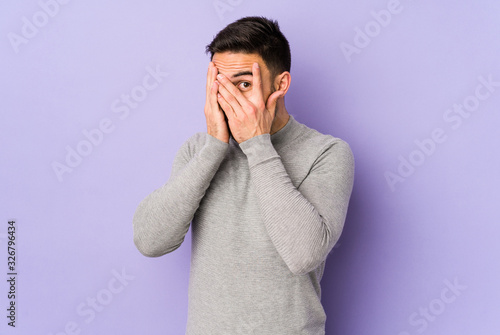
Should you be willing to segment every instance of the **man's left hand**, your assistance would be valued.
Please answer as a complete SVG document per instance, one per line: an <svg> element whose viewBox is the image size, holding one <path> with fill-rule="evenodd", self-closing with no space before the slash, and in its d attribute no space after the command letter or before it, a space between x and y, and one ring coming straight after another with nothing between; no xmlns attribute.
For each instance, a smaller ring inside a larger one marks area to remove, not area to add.
<svg viewBox="0 0 500 335"><path fill-rule="evenodd" d="M266 103L263 96L263 88L260 68L257 63L254 63L252 69L253 78L252 81L252 95L247 99L242 93L228 78L221 74L216 77L219 84L219 88L218 101L228 119L228 124L230 128L232 135L237 142L241 143L255 136L270 133L275 114L277 100L284 95L284 91L276 91L269 96Z"/></svg>

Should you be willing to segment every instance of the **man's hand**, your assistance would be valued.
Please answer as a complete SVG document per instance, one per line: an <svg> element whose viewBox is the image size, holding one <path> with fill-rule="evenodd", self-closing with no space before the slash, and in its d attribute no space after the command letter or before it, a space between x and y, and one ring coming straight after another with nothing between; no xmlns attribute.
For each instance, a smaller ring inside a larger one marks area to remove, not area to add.
<svg viewBox="0 0 500 335"><path fill-rule="evenodd" d="M221 74L217 76L219 93L217 96L218 102L226 115L228 119L228 123L233 137L239 143L243 142L255 136L270 133L275 114L277 100L284 95L284 91L277 91L270 95L266 103L263 96L263 89L261 73L258 63L254 63L252 68L253 80L251 97L247 99L242 93L228 78Z"/></svg>
<svg viewBox="0 0 500 335"><path fill-rule="evenodd" d="M206 102L204 110L207 124L207 133L224 142L229 143L229 135L228 126L225 120L224 114L219 105L217 97L219 86L216 80L218 70L212 61L210 62L207 75L206 94Z"/></svg>

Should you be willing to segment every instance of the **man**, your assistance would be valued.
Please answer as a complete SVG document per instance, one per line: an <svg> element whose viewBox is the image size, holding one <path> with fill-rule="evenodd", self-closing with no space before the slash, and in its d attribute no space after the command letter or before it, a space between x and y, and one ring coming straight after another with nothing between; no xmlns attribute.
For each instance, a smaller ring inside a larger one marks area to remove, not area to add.
<svg viewBox="0 0 500 335"><path fill-rule="evenodd" d="M277 23L264 18L247 17L230 24L217 35L207 49L212 58L208 69L205 112L208 132L194 134L180 149L175 158L170 178L166 184L141 201L134 217L134 243L145 256L156 257L173 251L180 246L192 222L192 247L187 335L226 334L267 334L271 335L324 334L326 316L320 301L320 283L327 256L341 234L352 189L354 164L350 147L343 141L329 135L324 135L300 123L287 113L284 98L290 86L290 48Z"/></svg>

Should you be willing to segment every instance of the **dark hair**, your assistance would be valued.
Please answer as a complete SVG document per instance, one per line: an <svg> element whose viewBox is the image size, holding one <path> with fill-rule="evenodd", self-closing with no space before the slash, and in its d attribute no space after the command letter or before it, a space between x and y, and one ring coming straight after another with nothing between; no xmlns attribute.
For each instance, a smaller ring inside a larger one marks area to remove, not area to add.
<svg viewBox="0 0 500 335"><path fill-rule="evenodd" d="M280 30L279 26L277 21L270 20L264 17L245 17L230 24L218 33L210 44L206 46L206 53L210 53L212 60L215 53L220 53L229 51L239 53L244 53L248 54L255 53L259 54L270 71L272 78L285 71L290 71L291 65L291 56L289 44L287 40Z"/></svg>

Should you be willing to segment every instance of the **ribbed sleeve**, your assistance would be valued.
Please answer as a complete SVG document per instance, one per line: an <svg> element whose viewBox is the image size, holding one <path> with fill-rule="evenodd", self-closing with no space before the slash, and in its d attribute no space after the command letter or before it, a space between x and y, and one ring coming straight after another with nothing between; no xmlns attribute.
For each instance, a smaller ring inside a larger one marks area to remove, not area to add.
<svg viewBox="0 0 500 335"><path fill-rule="evenodd" d="M146 256L153 257L161 256L178 248L184 240L191 221L210 183L226 154L229 144L221 141L205 133L198 133L181 147L174 160L171 175L167 183L147 196L138 206L133 219L134 237L134 242L139 251ZM192 143L201 140L206 141L198 152L194 152Z"/></svg>
<svg viewBox="0 0 500 335"><path fill-rule="evenodd" d="M311 148L311 150L319 149L320 153L314 164L310 169L308 174L298 188L294 186L283 164L279 155L273 146L270 135L264 134L250 139L241 143L240 147L247 157L250 171L251 180L258 197L259 204L266 228L270 237L278 252L293 274L305 274L317 268L325 259L339 238L343 228L349 200L353 186L354 170L354 161L352 153L347 143L339 139L333 139L322 148ZM296 160L300 163L300 156Z"/></svg>

